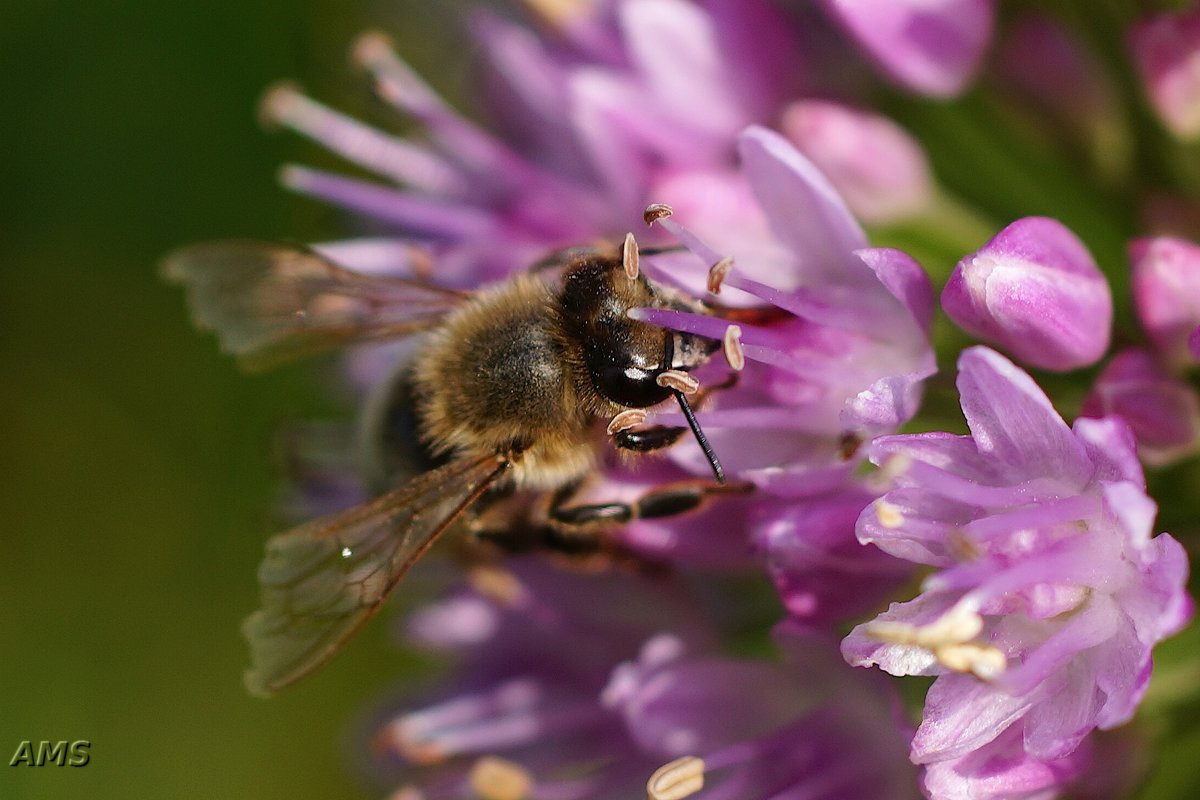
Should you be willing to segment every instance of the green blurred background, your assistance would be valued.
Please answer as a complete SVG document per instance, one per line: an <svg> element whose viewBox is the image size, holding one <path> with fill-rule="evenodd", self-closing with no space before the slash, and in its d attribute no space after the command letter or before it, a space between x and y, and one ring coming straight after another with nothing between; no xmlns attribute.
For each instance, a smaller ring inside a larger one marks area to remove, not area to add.
<svg viewBox="0 0 1200 800"><path fill-rule="evenodd" d="M293 136L265 133L256 122L256 101L267 84L289 77L352 113L387 119L345 57L352 37L367 26L388 30L415 65L452 90L456 79L439 64L448 53L463 61L454 3L251 0L181 0L159 4L126 0L5 0L0 6L0 356L3 408L0 421L0 754L0 798L376 798L386 792L354 772L355 720L395 684L404 658L378 625L332 669L282 697L266 702L248 697L240 681L246 657L238 623L256 604L255 572L279 483L270 441L279 421L336 412L304 368L253 378L241 374L189 325L180 293L157 280L156 263L167 250L191 241L239 235L313 241L346 230L335 212L276 188L275 170L290 158L323 164L319 149ZM91 740L90 762L85 768L7 766L20 741Z"/></svg>

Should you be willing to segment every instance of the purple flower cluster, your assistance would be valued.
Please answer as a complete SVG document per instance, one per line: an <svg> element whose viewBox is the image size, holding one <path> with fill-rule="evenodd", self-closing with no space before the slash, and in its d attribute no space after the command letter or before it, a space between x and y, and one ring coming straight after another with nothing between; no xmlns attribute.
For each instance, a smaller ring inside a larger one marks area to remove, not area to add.
<svg viewBox="0 0 1200 800"><path fill-rule="evenodd" d="M1000 39L994 0L825 1L803 9L761 0L530 0L536 26L481 12L471 19L486 78L477 108L458 112L408 67L381 34L364 34L353 50L381 97L417 124L413 137L389 136L283 85L268 92L263 113L379 177L377 182L291 165L282 172L285 185L373 219L386 234L315 245L329 259L353 271L420 278L467 290L512 276L560 248L620 242L635 228L646 245L639 266L657 283L702 299L723 313L636 307L631 318L714 341L714 357L692 376L713 396L697 413L737 492L685 514L632 520L608 535L616 558L603 570L528 555L475 566L407 621L406 640L452 665L443 680L419 693L379 731L377 746L404 764L402 800L583 800L632 797L767 800L810 798L1051 798L1094 777L1113 747L1096 733L1128 723L1148 689L1153 647L1191 619L1187 555L1177 539L1159 533L1142 466L1169 467L1200 451L1200 405L1193 374L1200 357L1200 246L1179 235L1149 235L1129 243L1131 302L1142 332L1121 333L1122 302L1110 285L1112 259L1049 215L988 223L989 241L971 211L972 234L949 245L939 309L961 332L938 331L933 281L906 251L872 245L863 223L898 240L953 206L916 138L871 107L873 70L895 87L944 101L967 91L978 74L1067 139L1085 139L1104 182L1121 172L1113 127L1118 87L1072 30L1047 16L1020 16ZM1200 25L1190 12L1138 22L1128 40L1155 111L1179 137L1200 133ZM630 502L661 485L705 479L709 463L697 443L686 441L638 465L606 453L578 502ZM946 419L916 417L937 373L934 341L959 354L956 393L970 435L934 432ZM310 514L354 494L338 459L319 458L293 506ZM1072 426L1019 364L1050 373L1047 385L1101 361ZM394 373L404 345L361 349L346 362L358 388L368 390ZM916 721L884 676L935 676ZM644 424L685 425L684 415L666 404L646 410ZM730 656L735 639L756 657ZM961 345L962 333L994 347Z"/></svg>
<svg viewBox="0 0 1200 800"><path fill-rule="evenodd" d="M455 661L456 679L426 706L397 714L380 731L376 745L422 768L419 784L408 787L406 798L502 797L577 798L643 796L648 778L666 762L709 787L705 796L730 800L778 794L832 798L915 798L914 768L907 760L908 731L888 721L898 710L889 686L872 676L846 670L830 641L783 625L775 634L783 659L732 658L713 653L717 640L709 618L692 605L696 597L677 582L615 573L571 574L532 560L516 560L503 571L490 569L468 575L468 584L416 613L409 621L409 640ZM520 786L518 793L478 785L489 774L492 781Z"/></svg>

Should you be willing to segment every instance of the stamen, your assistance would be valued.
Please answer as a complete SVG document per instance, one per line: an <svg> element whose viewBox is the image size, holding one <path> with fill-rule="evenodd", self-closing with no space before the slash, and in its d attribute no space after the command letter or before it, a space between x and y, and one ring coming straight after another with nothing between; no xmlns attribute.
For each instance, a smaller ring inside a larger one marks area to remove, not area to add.
<svg viewBox="0 0 1200 800"><path fill-rule="evenodd" d="M490 213L455 202L437 200L415 192L408 192L365 181L294 165L287 165L280 172L280 183L291 189L399 225L412 232L441 237L468 238L486 235L495 228L496 221Z"/></svg>
<svg viewBox="0 0 1200 800"><path fill-rule="evenodd" d="M685 394L693 394L699 389L700 383L695 377L683 371L671 369L663 372L656 376L656 382L659 386L672 389Z"/></svg>
<svg viewBox="0 0 1200 800"><path fill-rule="evenodd" d="M703 789L705 764L702 759L692 756L686 756L665 764L654 772L647 783L647 800L682 800Z"/></svg>
<svg viewBox="0 0 1200 800"><path fill-rule="evenodd" d="M493 756L485 756L474 763L467 778L472 791L479 800L523 800L528 797L533 785L533 778L527 770L512 761Z"/></svg>
<svg viewBox="0 0 1200 800"><path fill-rule="evenodd" d="M652 203L646 206L643 214L643 218L647 226L651 226L655 222L670 217L673 213L673 208L669 205L662 203Z"/></svg>
<svg viewBox="0 0 1200 800"><path fill-rule="evenodd" d="M534 168L495 137L457 112L395 52L388 37L380 32L365 32L352 47L352 59L374 76L377 94L388 103L424 122L435 145L446 154L453 154L454 163L486 177L491 181L523 181L526 185L540 177Z"/></svg>
<svg viewBox="0 0 1200 800"><path fill-rule="evenodd" d="M972 643L935 648L933 652L940 663L949 669L963 673L970 673L983 680L990 680L1002 674L1006 670L1007 662L1002 651L990 644Z"/></svg>
<svg viewBox="0 0 1200 800"><path fill-rule="evenodd" d="M983 549L960 528L955 527L947 533L946 550L955 561L963 563L978 560L983 554Z"/></svg>
<svg viewBox="0 0 1200 800"><path fill-rule="evenodd" d="M742 371L745 366L745 353L742 347L741 341L742 329L736 325L729 325L726 329L723 339L723 353L730 367L736 371Z"/></svg>
<svg viewBox="0 0 1200 800"><path fill-rule="evenodd" d="M875 501L875 512L878 520L882 526L888 529L898 529L904 524L905 518L899 507L887 502L882 499Z"/></svg>
<svg viewBox="0 0 1200 800"><path fill-rule="evenodd" d="M854 431L845 431L839 436L838 443L839 453L844 460L848 461L854 457L859 451L864 443L864 436L860 432Z"/></svg>
<svg viewBox="0 0 1200 800"><path fill-rule="evenodd" d="M445 748L434 742L424 741L420 737L405 720L400 720L387 726L380 734L375 745L381 749L393 749L409 762L419 765L431 765L444 762L450 755Z"/></svg>
<svg viewBox="0 0 1200 800"><path fill-rule="evenodd" d="M353 43L351 49L351 59L353 63L373 74L377 82L377 88L384 99L418 116L427 118L430 114L452 113L438 94L420 78L414 70L396 54L391 37L380 31L364 31Z"/></svg>
<svg viewBox="0 0 1200 800"><path fill-rule="evenodd" d="M707 278L707 290L714 295L719 294L721 287L732 268L734 263L732 257L728 256L719 260L710 268Z"/></svg>
<svg viewBox="0 0 1200 800"><path fill-rule="evenodd" d="M627 233L623 243L622 254L623 265L626 275L632 280L638 279L639 271L639 253L637 243L632 233Z"/></svg>
<svg viewBox="0 0 1200 800"><path fill-rule="evenodd" d="M889 455L880 466L878 474L881 483L886 486L891 484L900 477L907 474L914 462L911 456L901 453Z"/></svg>
<svg viewBox="0 0 1200 800"><path fill-rule="evenodd" d="M467 574L468 584L478 593L502 606L513 607L519 604L525 597L525 589L521 582L512 572L495 566L480 565L471 569Z"/></svg>
<svg viewBox="0 0 1200 800"><path fill-rule="evenodd" d="M584 16L589 8L587 3L582 0L524 0L525 5L532 11L547 22L556 27L561 27L565 24Z"/></svg>
<svg viewBox="0 0 1200 800"><path fill-rule="evenodd" d="M463 194L470 188L465 180L444 160L416 143L385 134L357 120L340 113L306 96L292 83L279 83L267 90L260 102L259 114L264 124L285 126L312 139L351 162L405 184L436 194Z"/></svg>
<svg viewBox="0 0 1200 800"><path fill-rule="evenodd" d="M622 431L636 427L644 423L648 417L648 413L641 409L627 409L614 416L607 427L607 433L611 436Z"/></svg>
<svg viewBox="0 0 1200 800"><path fill-rule="evenodd" d="M991 643L973 641L983 630L983 618L967 603L961 602L929 624L918 626L909 623L884 620L868 624L866 634L882 642L919 647L930 652L940 664L956 672L969 673L987 681L1003 673L1006 668L1006 656Z"/></svg>
<svg viewBox="0 0 1200 800"><path fill-rule="evenodd" d="M396 792L389 796L388 800L425 800L425 795L418 789L414 786L410 785L406 785L399 788Z"/></svg>

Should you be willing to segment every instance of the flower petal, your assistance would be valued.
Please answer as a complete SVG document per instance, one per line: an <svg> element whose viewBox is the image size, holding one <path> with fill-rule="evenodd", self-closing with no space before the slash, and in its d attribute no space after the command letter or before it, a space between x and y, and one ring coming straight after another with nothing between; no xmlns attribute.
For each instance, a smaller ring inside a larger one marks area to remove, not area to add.
<svg viewBox="0 0 1200 800"><path fill-rule="evenodd" d="M1093 469L1084 450L1043 392L1028 375L998 353L984 347L972 347L960 356L958 384L964 414L981 454L990 455L1018 475L1027 476L1033 475L1057 477L1066 484L1081 487L1091 475Z"/></svg>
<svg viewBox="0 0 1200 800"><path fill-rule="evenodd" d="M853 252L867 247L866 236L832 185L817 169L780 135L759 127L750 127L737 140L742 162L753 191L769 221L772 232L794 252L805 275L819 282L861 284L875 279Z"/></svg>

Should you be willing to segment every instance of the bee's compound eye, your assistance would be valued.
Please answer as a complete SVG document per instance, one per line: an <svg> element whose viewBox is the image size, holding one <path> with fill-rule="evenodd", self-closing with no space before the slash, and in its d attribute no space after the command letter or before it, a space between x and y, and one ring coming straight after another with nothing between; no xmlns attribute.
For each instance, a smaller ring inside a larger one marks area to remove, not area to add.
<svg viewBox="0 0 1200 800"><path fill-rule="evenodd" d="M659 371L630 366L611 365L597 370L593 370L593 377L597 390L605 397L623 406L634 408L642 408L652 406L670 397L670 391L659 385L656 380Z"/></svg>

